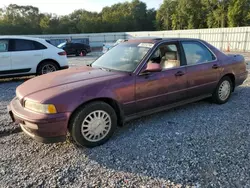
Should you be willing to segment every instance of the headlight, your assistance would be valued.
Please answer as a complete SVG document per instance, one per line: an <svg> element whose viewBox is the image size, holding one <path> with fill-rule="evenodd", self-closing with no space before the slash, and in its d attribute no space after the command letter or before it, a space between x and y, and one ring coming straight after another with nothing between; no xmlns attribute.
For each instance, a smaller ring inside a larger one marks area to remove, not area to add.
<svg viewBox="0 0 250 188"><path fill-rule="evenodd" d="M24 106L26 108L33 111L41 113L49 114L53 114L57 113L55 106L52 104L42 104L34 102L27 100L26 99Z"/></svg>

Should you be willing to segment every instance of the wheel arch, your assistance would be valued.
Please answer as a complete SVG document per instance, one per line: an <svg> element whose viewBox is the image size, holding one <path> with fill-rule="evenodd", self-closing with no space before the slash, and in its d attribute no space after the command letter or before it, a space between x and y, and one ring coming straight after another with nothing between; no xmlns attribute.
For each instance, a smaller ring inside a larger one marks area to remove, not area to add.
<svg viewBox="0 0 250 188"><path fill-rule="evenodd" d="M69 118L68 124L68 128L72 118L77 111L85 105L93 102L98 102L98 101L107 103L108 104L114 109L117 116L117 122L118 126L123 126L124 120L124 114L122 109L119 103L115 100L111 98L104 97L102 98L98 98L87 101L78 106L71 114Z"/></svg>
<svg viewBox="0 0 250 188"><path fill-rule="evenodd" d="M225 77L229 77L231 79L233 86L233 91L232 89L233 93L235 89L235 75L232 73L228 73L224 75L223 75L221 79Z"/></svg>

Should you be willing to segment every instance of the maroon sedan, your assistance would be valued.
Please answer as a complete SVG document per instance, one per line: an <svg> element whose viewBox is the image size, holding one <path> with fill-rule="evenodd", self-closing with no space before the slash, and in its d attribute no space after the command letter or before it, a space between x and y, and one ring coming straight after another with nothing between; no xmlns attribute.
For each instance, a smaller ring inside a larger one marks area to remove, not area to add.
<svg viewBox="0 0 250 188"><path fill-rule="evenodd" d="M177 39L171 38L167 39L155 38L139 38L129 40L116 46L100 57L90 65L51 73L33 78L20 85L16 90L16 96L11 102L8 109L13 121L19 124L25 133L36 140L46 143L65 141L68 130L74 141L81 146L92 147L105 143L112 135L118 126L129 120L139 117L210 97L218 104L226 103L234 89L245 81L248 74L244 57L240 55L226 55L205 41L194 39Z"/></svg>

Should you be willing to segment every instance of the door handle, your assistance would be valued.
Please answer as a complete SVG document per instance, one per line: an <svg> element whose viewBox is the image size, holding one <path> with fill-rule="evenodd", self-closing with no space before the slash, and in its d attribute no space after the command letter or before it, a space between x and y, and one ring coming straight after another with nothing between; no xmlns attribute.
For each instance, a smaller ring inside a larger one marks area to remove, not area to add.
<svg viewBox="0 0 250 188"><path fill-rule="evenodd" d="M211 67L214 69L218 69L220 67L216 64L215 64Z"/></svg>
<svg viewBox="0 0 250 188"><path fill-rule="evenodd" d="M181 71L179 71L174 75L177 76L183 76L185 73Z"/></svg>

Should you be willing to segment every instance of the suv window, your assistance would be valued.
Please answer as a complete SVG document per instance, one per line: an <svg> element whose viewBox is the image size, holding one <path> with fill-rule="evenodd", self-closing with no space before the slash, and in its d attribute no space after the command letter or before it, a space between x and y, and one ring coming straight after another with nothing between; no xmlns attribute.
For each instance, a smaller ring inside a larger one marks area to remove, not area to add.
<svg viewBox="0 0 250 188"><path fill-rule="evenodd" d="M30 40L22 39L14 39L14 47L13 51L26 51L37 50L46 49L46 47L42 44L38 42Z"/></svg>
<svg viewBox="0 0 250 188"><path fill-rule="evenodd" d="M147 63L156 63L160 64L163 70L173 68L180 67L181 65L181 64L178 47L177 46L176 44L168 43L166 44L160 45L153 54L150 58L149 62Z"/></svg>
<svg viewBox="0 0 250 188"><path fill-rule="evenodd" d="M36 41L33 41L34 45L35 45L35 49L38 50L47 49L47 47L40 43Z"/></svg>
<svg viewBox="0 0 250 188"><path fill-rule="evenodd" d="M15 39L14 42L14 51L26 51L35 50L35 46L33 42L34 41L19 39Z"/></svg>
<svg viewBox="0 0 250 188"><path fill-rule="evenodd" d="M8 40L0 40L0 52L7 52L8 50L9 43Z"/></svg>
<svg viewBox="0 0 250 188"><path fill-rule="evenodd" d="M202 44L200 42L192 41L184 41L182 43L184 50L187 62L187 65L191 65L195 64L204 63L212 61L216 59L214 55Z"/></svg>

